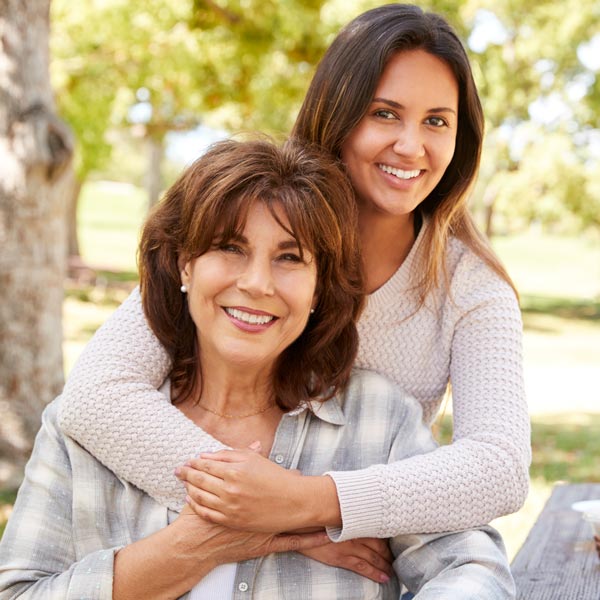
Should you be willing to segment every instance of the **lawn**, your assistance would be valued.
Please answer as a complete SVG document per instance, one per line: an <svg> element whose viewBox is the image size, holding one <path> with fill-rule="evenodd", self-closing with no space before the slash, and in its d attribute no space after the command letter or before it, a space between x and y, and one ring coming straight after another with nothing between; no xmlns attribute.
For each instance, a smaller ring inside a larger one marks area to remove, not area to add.
<svg viewBox="0 0 600 600"><path fill-rule="evenodd" d="M600 453L600 405L597 401L597 386L600 379L600 236L557 237L537 232L494 239L493 244L520 289L525 329L524 348L526 383L532 418L533 463L531 469L532 483L530 495L523 509L494 523L505 537L509 554L514 556L549 494L553 484L558 481L600 481L596 458ZM79 213L81 251L84 259L99 270L95 287L67 282L64 309L64 328L65 370L67 374L83 346L96 329L126 296L136 282L135 251L140 227L145 211L145 200L142 191L130 185L96 182L85 186ZM0 531L14 497L9 491L0 495ZM440 441L447 444L451 436L451 417L447 415L438 424Z"/></svg>

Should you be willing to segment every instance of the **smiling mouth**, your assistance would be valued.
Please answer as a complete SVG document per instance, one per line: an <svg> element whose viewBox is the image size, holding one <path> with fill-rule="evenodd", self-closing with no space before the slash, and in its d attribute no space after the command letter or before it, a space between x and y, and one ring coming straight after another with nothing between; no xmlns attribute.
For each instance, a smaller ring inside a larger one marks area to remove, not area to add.
<svg viewBox="0 0 600 600"><path fill-rule="evenodd" d="M253 314L234 308L225 307L224 309L227 314L239 321L253 325L264 325L274 320L276 317L272 315L265 315Z"/></svg>
<svg viewBox="0 0 600 600"><path fill-rule="evenodd" d="M400 179L407 180L415 178L421 173L421 170L404 170L392 167L388 165L382 164L377 164L378 168L384 172L395 176Z"/></svg>

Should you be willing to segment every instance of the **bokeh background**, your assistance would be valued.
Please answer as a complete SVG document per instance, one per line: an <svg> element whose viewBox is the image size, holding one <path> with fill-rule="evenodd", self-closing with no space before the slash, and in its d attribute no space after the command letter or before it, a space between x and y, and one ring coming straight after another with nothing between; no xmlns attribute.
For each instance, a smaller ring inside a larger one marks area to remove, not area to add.
<svg viewBox="0 0 600 600"><path fill-rule="evenodd" d="M340 27L361 11L383 3L345 0L52 0L48 17L51 24L49 70L57 113L74 131L74 164L62 193L66 263L61 289L64 294L62 329L49 333L63 349L65 378L89 337L137 284L136 247L140 226L147 212L180 171L216 139L258 129L279 138L289 132L317 61ZM596 0L441 0L416 3L444 14L458 30L470 53L486 116L486 138L481 173L471 199L473 212L520 289L525 331L525 373L533 430L532 490L522 511L497 521L512 557L519 547L556 481L600 481L600 102L600 3ZM5 414L0 425L0 532L8 516L32 435L18 423L23 401L16 389L0 382L0 413ZM7 346L5 315L0 314L0 363L18 364L19 356ZM448 406L436 425L441 444L451 440L451 410ZM42 405L53 396L52 390L41 391ZM37 331L28 342L35 352ZM0 91L2 87L2 54L0 46ZM33 411L38 423L40 404Z"/></svg>

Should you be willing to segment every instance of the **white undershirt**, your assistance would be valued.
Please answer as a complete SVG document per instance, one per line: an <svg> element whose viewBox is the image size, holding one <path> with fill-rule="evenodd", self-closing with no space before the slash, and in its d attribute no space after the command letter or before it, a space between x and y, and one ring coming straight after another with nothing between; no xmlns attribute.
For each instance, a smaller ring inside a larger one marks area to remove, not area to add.
<svg viewBox="0 0 600 600"><path fill-rule="evenodd" d="M197 584L192 589L189 596L190 600L228 600L232 599L237 566L236 562L227 564L220 565L211 571Z"/></svg>

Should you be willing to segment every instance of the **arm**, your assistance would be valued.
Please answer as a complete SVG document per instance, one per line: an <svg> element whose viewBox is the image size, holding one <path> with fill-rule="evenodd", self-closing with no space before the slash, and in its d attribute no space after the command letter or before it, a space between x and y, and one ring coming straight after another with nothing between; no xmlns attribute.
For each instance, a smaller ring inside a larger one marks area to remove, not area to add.
<svg viewBox="0 0 600 600"><path fill-rule="evenodd" d="M68 455L52 422L56 407L56 402L43 411L42 427L37 437L32 455L25 471L25 477L0 544L0 599L17 598L62 598L66 600L73 600L83 597L92 599L111 598L112 590L112 571L114 556L119 547L108 548L93 552L77 560L72 535L72 515L71 511L73 491Z"/></svg>
<svg viewBox="0 0 600 600"><path fill-rule="evenodd" d="M225 447L199 428L172 405L157 391L170 371L170 361L164 350L148 326L143 311L139 292L137 288L122 305L100 328L86 347L70 374L64 390L59 417L61 429L86 448L99 460L119 476L145 491L162 505L178 510L184 505L185 492L173 475L173 469L201 451L214 451Z"/></svg>
<svg viewBox="0 0 600 600"><path fill-rule="evenodd" d="M443 325L437 335L447 337L450 348L448 357L452 387L454 434L453 442L430 453L357 472L334 472L329 475L335 480L344 527L339 539L368 535L384 537L405 533L456 531L484 524L498 517L518 510L526 497L528 489L528 469L530 462L530 428L524 391L522 360L522 324L518 304L512 290L475 259L470 257L454 274L452 281L452 301L446 299ZM418 335L417 325L412 334Z"/></svg>
<svg viewBox="0 0 600 600"><path fill-rule="evenodd" d="M463 600L509 600L515 597L516 590L501 538L495 530L489 527L483 527L478 529L452 534L416 535L399 536L391 540L392 551L396 557L394 568L398 576L414 595L416 600L437 600L441 598L459 598Z"/></svg>
<svg viewBox="0 0 600 600"><path fill-rule="evenodd" d="M86 459L83 472L89 474L90 480L73 481L71 456L56 425L56 402L44 411L42 426L10 519L0 545L0 598L22 598L105 599L139 598L178 597L187 591L217 564L240 561L274 552L305 549L327 543L328 539L324 533L284 536L245 533L204 522L188 509L170 525L145 538L124 546L115 546L98 549L99 541L121 537L118 521L106 529L94 522L93 510L87 500L79 511L72 512L74 506L82 506L81 490L107 483L95 478L96 470L89 471L92 458ZM82 549L86 547L92 550L86 554ZM78 460L79 472L83 466ZM75 500L78 488L80 497ZM134 517L143 519L144 514Z"/></svg>

